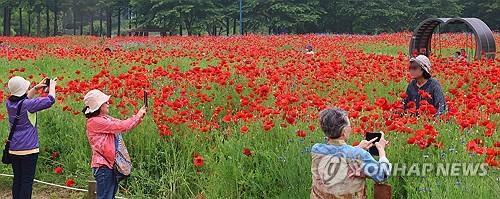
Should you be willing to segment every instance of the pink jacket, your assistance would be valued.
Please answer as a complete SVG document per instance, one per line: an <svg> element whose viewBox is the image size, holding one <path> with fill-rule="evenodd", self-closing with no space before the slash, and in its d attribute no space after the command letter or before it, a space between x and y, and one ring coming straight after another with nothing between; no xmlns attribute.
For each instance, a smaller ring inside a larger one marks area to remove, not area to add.
<svg viewBox="0 0 500 199"><path fill-rule="evenodd" d="M112 170L115 160L115 134L119 133L123 133L128 131L135 127L140 121L140 118L137 114L128 119L124 120L119 120L107 115L103 115L87 119L87 134L88 140L92 150L92 154L91 167L95 168L97 167L106 166Z"/></svg>

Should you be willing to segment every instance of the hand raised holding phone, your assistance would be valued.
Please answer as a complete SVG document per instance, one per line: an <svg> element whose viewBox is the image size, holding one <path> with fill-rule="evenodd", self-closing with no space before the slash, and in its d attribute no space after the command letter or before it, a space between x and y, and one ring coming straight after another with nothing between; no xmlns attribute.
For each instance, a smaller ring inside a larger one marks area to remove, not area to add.
<svg viewBox="0 0 500 199"><path fill-rule="evenodd" d="M145 106L141 107L141 109L139 109L138 114L139 117L143 118L147 112L147 108L148 107Z"/></svg>
<svg viewBox="0 0 500 199"><path fill-rule="evenodd" d="M52 79L48 78L46 78L42 81L44 81L44 91L45 93L49 93L51 89L54 89L54 91L57 84L57 78Z"/></svg>
<svg viewBox="0 0 500 199"><path fill-rule="evenodd" d="M381 133L381 137L379 141L375 143L375 146L378 150L382 150L386 148L389 143L389 141L385 140L384 135L384 133L383 132L379 132Z"/></svg>
<svg viewBox="0 0 500 199"><path fill-rule="evenodd" d="M48 78L44 78L40 83L34 86L35 89L39 89L47 87L47 82Z"/></svg>
<svg viewBox="0 0 500 199"><path fill-rule="evenodd" d="M376 138L374 138L370 140L362 140L357 146L365 150L367 150L373 146L375 141L378 139Z"/></svg>
<svg viewBox="0 0 500 199"><path fill-rule="evenodd" d="M147 91L144 91L144 104L138 112L138 115L142 118L144 117L147 112L148 104L148 95Z"/></svg>
<svg viewBox="0 0 500 199"><path fill-rule="evenodd" d="M377 156L379 155L379 151L384 151L385 147L387 146L389 142L384 138L384 133L382 132L368 132L367 134L366 132L366 136L365 140L369 140L371 141L366 141L366 143L364 143L368 149L371 155Z"/></svg>

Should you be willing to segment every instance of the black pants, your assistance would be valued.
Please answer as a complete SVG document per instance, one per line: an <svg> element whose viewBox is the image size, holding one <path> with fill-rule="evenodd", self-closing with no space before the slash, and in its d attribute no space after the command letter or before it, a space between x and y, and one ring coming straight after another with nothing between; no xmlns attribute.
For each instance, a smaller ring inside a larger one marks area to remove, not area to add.
<svg viewBox="0 0 500 199"><path fill-rule="evenodd" d="M12 166L14 177L12 189L12 193L13 199L31 199L32 195L32 187L34 179L36 169L36 165L38 157L38 153L34 154L26 155L12 155Z"/></svg>

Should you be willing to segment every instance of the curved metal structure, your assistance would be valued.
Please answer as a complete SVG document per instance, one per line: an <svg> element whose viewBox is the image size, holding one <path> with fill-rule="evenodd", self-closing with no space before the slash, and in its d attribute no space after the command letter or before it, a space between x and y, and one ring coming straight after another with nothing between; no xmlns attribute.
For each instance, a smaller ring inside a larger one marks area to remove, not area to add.
<svg viewBox="0 0 500 199"><path fill-rule="evenodd" d="M474 57L476 60L481 58L494 59L496 52L496 48L493 34L491 30L482 20L475 18L429 18L420 23L414 31L410 42L409 53L411 56L415 50L428 56L431 51L431 42L434 31L437 27L441 25L454 24L466 24L468 28L474 32L476 45L475 55Z"/></svg>

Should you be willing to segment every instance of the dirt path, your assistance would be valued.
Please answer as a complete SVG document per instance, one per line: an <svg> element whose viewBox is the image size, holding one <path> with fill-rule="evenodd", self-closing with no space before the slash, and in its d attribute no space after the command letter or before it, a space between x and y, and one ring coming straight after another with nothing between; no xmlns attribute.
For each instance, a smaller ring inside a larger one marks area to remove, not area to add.
<svg viewBox="0 0 500 199"><path fill-rule="evenodd" d="M84 192L71 191L55 187L51 187L41 184L35 183L33 189L33 194L32 198L35 199L82 199L86 198L86 193ZM11 181L0 177L0 199L12 199L11 192Z"/></svg>

